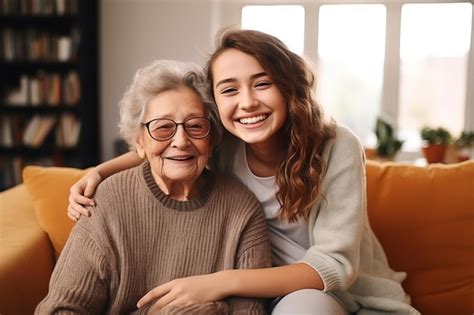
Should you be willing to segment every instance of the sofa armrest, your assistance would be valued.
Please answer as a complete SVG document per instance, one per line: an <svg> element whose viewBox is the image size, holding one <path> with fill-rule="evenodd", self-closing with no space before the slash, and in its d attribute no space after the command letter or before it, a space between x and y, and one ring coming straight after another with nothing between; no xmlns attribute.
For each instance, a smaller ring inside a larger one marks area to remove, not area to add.
<svg viewBox="0 0 474 315"><path fill-rule="evenodd" d="M38 224L33 208L32 200L25 186L22 184L0 193L0 314L32 314L36 306L47 293L49 281L54 265L54 256L51 244L47 235Z"/></svg>

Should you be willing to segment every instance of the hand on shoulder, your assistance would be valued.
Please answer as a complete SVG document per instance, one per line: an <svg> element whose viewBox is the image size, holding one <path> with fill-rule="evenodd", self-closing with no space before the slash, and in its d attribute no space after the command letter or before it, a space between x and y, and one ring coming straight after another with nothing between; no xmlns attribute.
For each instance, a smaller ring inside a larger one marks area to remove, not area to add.
<svg viewBox="0 0 474 315"><path fill-rule="evenodd" d="M90 216L90 212L86 208L86 206L94 206L95 204L92 198L96 189L98 185L102 180L102 178L97 168L92 168L80 179L74 184L70 188L69 200L69 204L67 210L67 215L71 220L76 221L80 218L81 215Z"/></svg>

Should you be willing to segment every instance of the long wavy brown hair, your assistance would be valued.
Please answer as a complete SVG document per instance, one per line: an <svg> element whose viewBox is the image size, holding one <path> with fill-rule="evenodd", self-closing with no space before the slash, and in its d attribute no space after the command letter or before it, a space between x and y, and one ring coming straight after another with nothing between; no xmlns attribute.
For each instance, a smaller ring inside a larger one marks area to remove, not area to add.
<svg viewBox="0 0 474 315"><path fill-rule="evenodd" d="M212 67L214 62L225 50L233 48L250 55L256 59L272 79L282 95L288 107L288 118L284 128L282 141L289 144L287 152L283 152L283 157L278 166L276 174L276 182L279 188L276 195L281 207L279 217L290 222L295 222L301 217L307 220L312 208L320 193L322 173L325 166L322 155L326 143L335 136L336 125L334 121L328 122L324 120L322 109L316 101L314 93L315 79L312 69L304 59L291 51L277 38L261 32L250 30L237 30L227 29L222 32L216 45L216 50L211 56L207 64L207 74L210 85L210 92L213 96L213 85Z"/></svg>

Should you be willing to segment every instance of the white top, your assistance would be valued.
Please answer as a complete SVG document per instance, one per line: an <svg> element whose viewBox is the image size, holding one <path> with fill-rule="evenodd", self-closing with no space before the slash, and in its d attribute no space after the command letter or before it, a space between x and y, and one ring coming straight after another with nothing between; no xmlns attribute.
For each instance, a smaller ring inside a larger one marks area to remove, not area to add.
<svg viewBox="0 0 474 315"><path fill-rule="evenodd" d="M294 263L302 259L309 246L309 239L308 224L302 219L295 223L289 223L285 220L278 220L278 213L281 207L276 197L277 187L275 180L275 176L267 177L259 177L252 173L247 161L245 145L242 141L238 147L232 168L233 174L253 192L262 205L264 210L268 225L269 235L272 251L272 259L273 265L278 266Z"/></svg>

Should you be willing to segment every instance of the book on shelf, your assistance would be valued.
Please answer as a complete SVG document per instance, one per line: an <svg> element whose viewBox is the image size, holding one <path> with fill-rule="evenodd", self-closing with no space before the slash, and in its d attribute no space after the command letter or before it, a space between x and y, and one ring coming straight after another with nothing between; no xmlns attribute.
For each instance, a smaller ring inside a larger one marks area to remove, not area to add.
<svg viewBox="0 0 474 315"><path fill-rule="evenodd" d="M20 77L18 86L14 87L14 88L7 92L5 99L8 104L18 106L22 106L27 104L28 103L29 91L28 93L29 87L29 79L27 75L21 75Z"/></svg>
<svg viewBox="0 0 474 315"><path fill-rule="evenodd" d="M48 135L53 129L56 122L56 117L50 116L45 116L47 117L42 117L42 119L40 125L34 138L33 139L31 146L36 147L38 147L43 144L44 141Z"/></svg>
<svg viewBox="0 0 474 315"><path fill-rule="evenodd" d="M56 10L58 15L64 15L66 12L66 0L56 0Z"/></svg>
<svg viewBox="0 0 474 315"><path fill-rule="evenodd" d="M47 103L52 106L57 106L60 104L61 100L61 83L62 85L60 74L58 73L52 73L54 74L50 74L48 78L49 82L48 87L49 88L47 94L48 96Z"/></svg>
<svg viewBox="0 0 474 315"><path fill-rule="evenodd" d="M10 117L9 115L9 120L11 131L13 143L13 147L22 145L22 139L24 128L24 117L21 115L11 115Z"/></svg>
<svg viewBox="0 0 474 315"><path fill-rule="evenodd" d="M81 91L80 90L80 82L79 77L76 71L71 71L64 77L63 82L63 89L62 93L63 97L63 102L67 105L73 105L79 102L80 98Z"/></svg>
<svg viewBox="0 0 474 315"><path fill-rule="evenodd" d="M36 77L31 77L29 81L29 93L30 97L29 102L32 106L37 106L42 103L41 92L41 87L40 80Z"/></svg>
<svg viewBox="0 0 474 315"><path fill-rule="evenodd" d="M35 115L28 123L25 129L23 136L23 143L24 145L36 148L43 144L44 141L53 128L56 122L56 117L52 116L43 116Z"/></svg>
<svg viewBox="0 0 474 315"><path fill-rule="evenodd" d="M57 43L58 46L57 51L57 57L58 61L64 62L70 60L71 60L71 50L72 42L71 37L67 36L62 36L58 38Z"/></svg>
<svg viewBox="0 0 474 315"><path fill-rule="evenodd" d="M22 138L22 140L23 144L28 145L32 142L36 132L38 130L41 119L42 118L38 115L34 115L31 119L27 124L24 131Z"/></svg>
<svg viewBox="0 0 474 315"><path fill-rule="evenodd" d="M13 61L15 56L14 51L14 41L13 30L7 28L1 31L2 39L2 44L3 50L2 55L4 60L7 61Z"/></svg>
<svg viewBox="0 0 474 315"><path fill-rule="evenodd" d="M0 134L1 144L4 147L12 147L13 145L13 138L11 125L9 117L1 117L1 122L2 122L0 130Z"/></svg>
<svg viewBox="0 0 474 315"><path fill-rule="evenodd" d="M40 104L45 104L48 98L49 82L48 75L49 74L42 70L40 70L34 75L33 79L37 80L38 84L38 89L33 92L38 93L38 94L33 96L32 93L33 91L30 90L30 94L32 98L38 99Z"/></svg>
<svg viewBox="0 0 474 315"><path fill-rule="evenodd" d="M56 145L59 147L63 147L67 148L74 147L77 145L79 139L81 126L81 122L72 114L64 114L60 116L56 130Z"/></svg>
<svg viewBox="0 0 474 315"><path fill-rule="evenodd" d="M24 124L25 118L21 115L9 115L7 116L0 117L0 146L5 147L15 147L23 145Z"/></svg>

